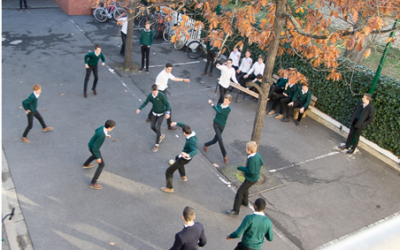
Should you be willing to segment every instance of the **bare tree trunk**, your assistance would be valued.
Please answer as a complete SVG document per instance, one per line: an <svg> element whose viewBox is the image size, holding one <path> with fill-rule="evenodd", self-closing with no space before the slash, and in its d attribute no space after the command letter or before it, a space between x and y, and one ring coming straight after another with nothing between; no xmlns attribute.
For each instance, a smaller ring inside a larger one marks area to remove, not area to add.
<svg viewBox="0 0 400 250"><path fill-rule="evenodd" d="M280 35L283 28L284 24L285 17L279 13L284 13L287 4L287 0L275 0L276 8L276 18L274 24L273 31L275 35L273 40L269 47L267 58L265 62L266 66L264 72L262 83L262 92L260 95L258 102L258 107L253 125L252 140L256 142L259 147L263 128L268 96L269 90L272 83L272 75L275 61L279 46L280 40Z"/></svg>
<svg viewBox="0 0 400 250"><path fill-rule="evenodd" d="M127 34L125 46L124 66L122 67L126 70L132 70L132 52L133 34L134 22L134 18L136 14L136 7L135 9L132 2L131 2L127 12L128 22ZM132 13L128 10L132 9L133 11Z"/></svg>

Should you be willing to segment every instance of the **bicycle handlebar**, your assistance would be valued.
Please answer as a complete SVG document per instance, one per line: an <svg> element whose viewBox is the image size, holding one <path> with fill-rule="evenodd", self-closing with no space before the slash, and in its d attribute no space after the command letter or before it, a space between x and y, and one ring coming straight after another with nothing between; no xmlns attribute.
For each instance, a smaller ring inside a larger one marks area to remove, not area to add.
<svg viewBox="0 0 400 250"><path fill-rule="evenodd" d="M15 208L14 206L11 210L11 213L6 215L5 217L4 215L4 218L0 220L0 224L1 223L9 216L10 216L9 220L11 220L14 215Z"/></svg>

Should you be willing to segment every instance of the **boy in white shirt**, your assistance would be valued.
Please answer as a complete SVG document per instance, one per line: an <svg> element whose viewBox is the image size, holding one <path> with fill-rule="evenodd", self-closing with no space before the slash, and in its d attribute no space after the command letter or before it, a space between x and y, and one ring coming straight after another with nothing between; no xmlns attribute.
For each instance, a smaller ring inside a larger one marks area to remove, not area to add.
<svg viewBox="0 0 400 250"><path fill-rule="evenodd" d="M219 82L218 81L219 87L220 97L218 101L218 105L219 104L224 102L224 97L230 85L230 79L232 79L235 83L239 85L239 83L236 78L234 69L232 66L232 59L228 59L226 63L226 67L225 65L220 65L219 62L216 66L220 71L221 69L221 76Z"/></svg>
<svg viewBox="0 0 400 250"><path fill-rule="evenodd" d="M249 70L251 69L252 63L253 62L251 56L250 58L251 53L250 51L246 51L245 56L245 58L242 58L241 63L239 68L236 72L236 76L239 81L240 82L244 75L246 75Z"/></svg>
<svg viewBox="0 0 400 250"><path fill-rule="evenodd" d="M240 56L241 58L241 52L237 50L239 49L236 47L235 46L233 50L230 54L229 59L232 59L232 67L236 70L234 71L238 70L239 66Z"/></svg>
<svg viewBox="0 0 400 250"><path fill-rule="evenodd" d="M254 63L253 67L250 69L246 75L244 75L240 82L240 84L244 87L246 87L246 83L247 81L251 81L255 79L257 75L261 74L262 75L263 75L265 67L265 64L263 63L263 59L261 55L260 55L258 59L258 62Z"/></svg>

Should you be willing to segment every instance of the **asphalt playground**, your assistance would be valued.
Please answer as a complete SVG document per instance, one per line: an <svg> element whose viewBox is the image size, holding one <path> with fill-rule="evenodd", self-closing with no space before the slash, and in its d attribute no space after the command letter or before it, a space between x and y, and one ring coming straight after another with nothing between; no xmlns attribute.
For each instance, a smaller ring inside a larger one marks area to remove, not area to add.
<svg viewBox="0 0 400 250"><path fill-rule="evenodd" d="M204 249L220 250L233 249L239 240L226 241L226 235L237 228L244 217L253 211L243 206L238 217L224 215L225 211L232 208L235 190L229 179L212 164L224 165L218 145L210 146L208 154L203 151L203 144L214 136L212 121L215 113L207 101L211 98L215 103L219 96L214 92L219 72L214 68L213 77L201 76L205 63L204 58L194 60L161 39L156 40L151 49L149 74L137 73L121 77L116 67L124 61L119 52L121 41L119 27L115 22L97 23L92 16L68 16L50 0L27 1L32 8L30 13L18 13L18 0L2 1L2 124L3 168L3 217L13 206L17 206L16 214L27 228L27 234L21 235L7 234L3 249L24 239L24 243L37 250L110 249L127 249L150 250L169 249L173 243L175 233L183 229L182 211L185 206L192 206L196 212L196 220L204 225L208 242ZM399 173L362 149L354 155L339 153L335 148L345 139L307 116L297 128L293 122L283 123L266 115L259 153L264 159L266 171L281 184L254 194L251 200L261 197L267 200L266 215L273 221L275 240L265 243L262 249L314 249L392 215L400 210L397 199L400 195ZM161 130L166 136L156 154L152 152L155 136L145 119L150 108L149 104L138 116L135 112L148 95L157 75L168 61L174 64L172 73L177 77L192 79L190 83L170 82L168 98L172 108L172 120L189 124L198 135L198 154L186 167L188 181L183 183L175 172L173 195L158 190L165 185L165 171L169 166L168 161L181 152L185 139L181 130L168 131L165 120ZM230 104L232 109L223 137L228 152L229 166L241 165L246 161L245 143L250 140L257 103L249 98L239 98L239 102ZM82 169L82 164L89 155L87 144L96 129L108 119L113 119L118 124L101 148L106 167L99 180L104 189L95 190L88 187L95 169ZM19 140L27 122L21 103L30 93L35 82L43 88L37 107L48 126L54 127L54 131L43 133L36 119L28 137L31 143L25 144ZM106 59L106 67L99 66L99 79L96 96L89 92L85 99L82 90L85 71L83 56L93 49L93 44L100 44ZM139 32L134 30L132 60L140 63ZM5 188L11 180L15 188ZM14 190L17 197L9 195Z"/></svg>

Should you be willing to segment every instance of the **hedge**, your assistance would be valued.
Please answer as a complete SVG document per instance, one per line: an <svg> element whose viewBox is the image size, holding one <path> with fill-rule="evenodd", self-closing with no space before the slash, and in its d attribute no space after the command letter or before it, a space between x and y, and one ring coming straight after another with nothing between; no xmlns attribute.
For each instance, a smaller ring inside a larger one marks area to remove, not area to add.
<svg viewBox="0 0 400 250"><path fill-rule="evenodd" d="M345 79L335 82L326 79L328 73L324 71L317 71L312 68L310 63L295 56L286 54L276 58L276 62L274 66L274 72L277 72L281 67L286 68L292 67L296 68L304 75L308 78L312 86L312 92L319 99L316 103L316 107L323 112L329 115L346 126L350 128L350 117L357 103L361 101L363 94L369 92L375 73L369 69L360 65L356 65L351 86L347 85ZM394 153L396 155L400 157L400 82L394 78L381 75L379 79L373 95L372 105L375 109L375 118L372 124L365 129L362 134L365 138ZM353 72L348 72L342 75L348 82ZM346 66L352 66L349 62ZM343 62L344 58L339 61Z"/></svg>

